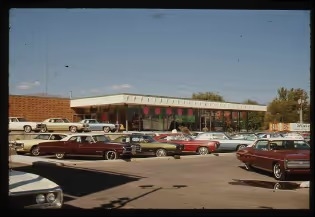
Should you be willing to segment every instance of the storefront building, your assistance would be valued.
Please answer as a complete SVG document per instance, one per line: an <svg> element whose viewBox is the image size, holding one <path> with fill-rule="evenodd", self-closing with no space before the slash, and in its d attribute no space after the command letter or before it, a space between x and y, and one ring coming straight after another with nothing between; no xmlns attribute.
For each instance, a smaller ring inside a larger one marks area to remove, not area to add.
<svg viewBox="0 0 315 217"><path fill-rule="evenodd" d="M261 105L253 105L222 102L216 102L196 100L161 96L129 94L120 94L94 97L70 99L70 107L74 112L73 117L73 121L80 121L81 119L90 118L97 119L102 122L106 122L122 124L127 131L144 131L148 130L159 131L166 131L176 129L180 126L185 126L194 131L201 131L205 129L215 131L225 131L230 128L234 130L248 129L248 113L258 111L263 112L267 112L267 106Z"/></svg>

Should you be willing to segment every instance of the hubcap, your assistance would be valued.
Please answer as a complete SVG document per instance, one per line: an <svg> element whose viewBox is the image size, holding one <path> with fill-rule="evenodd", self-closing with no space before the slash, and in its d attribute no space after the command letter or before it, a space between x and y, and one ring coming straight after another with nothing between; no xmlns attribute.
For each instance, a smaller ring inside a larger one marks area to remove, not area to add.
<svg viewBox="0 0 315 217"><path fill-rule="evenodd" d="M107 127L105 127L104 130L104 132L107 132L105 133L109 132L109 128Z"/></svg>
<svg viewBox="0 0 315 217"><path fill-rule="evenodd" d="M30 132L31 131L31 127L30 126L26 126L25 129L26 132Z"/></svg>
<svg viewBox="0 0 315 217"><path fill-rule="evenodd" d="M274 174L276 178L280 178L281 176L281 171L279 163L278 165L277 163L274 167Z"/></svg>
<svg viewBox="0 0 315 217"><path fill-rule="evenodd" d="M159 157L166 156L166 155L165 151L160 149L160 150L157 151L156 155Z"/></svg>
<svg viewBox="0 0 315 217"><path fill-rule="evenodd" d="M239 149L244 149L246 147L244 145L240 145L238 149L241 150Z"/></svg>
<svg viewBox="0 0 315 217"><path fill-rule="evenodd" d="M110 151L106 153L106 156L108 160L112 160L116 159L116 153L112 151Z"/></svg>
<svg viewBox="0 0 315 217"><path fill-rule="evenodd" d="M72 133L76 132L76 127L71 127L71 132L74 132Z"/></svg>
<svg viewBox="0 0 315 217"><path fill-rule="evenodd" d="M245 162L245 167L248 171L250 168L250 166L246 163Z"/></svg>
<svg viewBox="0 0 315 217"><path fill-rule="evenodd" d="M204 147L201 147L199 150L199 154L201 155L205 155L208 154L208 150Z"/></svg>
<svg viewBox="0 0 315 217"><path fill-rule="evenodd" d="M33 148L32 153L34 156L40 155L39 154L39 149L40 148L37 147Z"/></svg>
<svg viewBox="0 0 315 217"><path fill-rule="evenodd" d="M57 154L56 155L57 158L61 158L65 155L61 153Z"/></svg>

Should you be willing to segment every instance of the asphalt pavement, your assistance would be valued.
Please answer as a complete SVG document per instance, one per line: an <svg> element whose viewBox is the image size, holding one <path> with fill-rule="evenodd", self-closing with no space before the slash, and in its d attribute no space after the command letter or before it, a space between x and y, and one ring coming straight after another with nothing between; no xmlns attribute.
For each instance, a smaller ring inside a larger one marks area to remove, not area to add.
<svg viewBox="0 0 315 217"><path fill-rule="evenodd" d="M246 171L242 165L236 158L234 153L203 156L186 156L176 159L172 157L158 158L137 158L128 162L122 160L110 161L89 158L83 159L67 159L62 166L55 166L41 165L32 166L18 162L10 164L16 169L41 175L57 183L63 188L65 196L65 203L64 208L84 208L126 209L130 208L143 209L151 208L156 209L165 209L169 208L176 209L282 209L309 209L309 188L299 188L298 186L306 177L293 177L286 182L276 182L274 178L267 173L256 171L252 172Z"/></svg>

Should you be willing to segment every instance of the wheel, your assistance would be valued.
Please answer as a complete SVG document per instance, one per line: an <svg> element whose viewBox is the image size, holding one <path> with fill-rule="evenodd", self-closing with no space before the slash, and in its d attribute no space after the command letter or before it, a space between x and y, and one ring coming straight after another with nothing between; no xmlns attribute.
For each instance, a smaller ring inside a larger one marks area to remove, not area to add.
<svg viewBox="0 0 315 217"><path fill-rule="evenodd" d="M24 127L24 132L29 133L33 130L32 129L31 126L27 125L25 126Z"/></svg>
<svg viewBox="0 0 315 217"><path fill-rule="evenodd" d="M157 149L155 154L157 158L158 157L163 157L167 156L167 153L165 149Z"/></svg>
<svg viewBox="0 0 315 217"><path fill-rule="evenodd" d="M275 163L273 166L273 175L275 179L280 180L285 180L285 173L281 167L282 166L278 163Z"/></svg>
<svg viewBox="0 0 315 217"><path fill-rule="evenodd" d="M110 132L110 127L106 126L104 128L103 126L103 131L106 133Z"/></svg>
<svg viewBox="0 0 315 217"><path fill-rule="evenodd" d="M40 154L39 147L36 145L32 147L30 152L32 156L39 156Z"/></svg>
<svg viewBox="0 0 315 217"><path fill-rule="evenodd" d="M75 126L71 126L70 129L71 134L72 133L76 133L77 131L77 127Z"/></svg>
<svg viewBox="0 0 315 217"><path fill-rule="evenodd" d="M246 170L250 171L251 169L252 171L252 167L249 163L245 163L244 165Z"/></svg>
<svg viewBox="0 0 315 217"><path fill-rule="evenodd" d="M104 156L105 160L116 160L117 159L117 155L116 151L109 151L105 152Z"/></svg>
<svg viewBox="0 0 315 217"><path fill-rule="evenodd" d="M243 144L238 146L237 147L236 151L243 149L247 147L247 146Z"/></svg>
<svg viewBox="0 0 315 217"><path fill-rule="evenodd" d="M199 147L197 151L198 154L201 155L207 155L209 152L207 148L205 147Z"/></svg>
<svg viewBox="0 0 315 217"><path fill-rule="evenodd" d="M56 153L55 155L57 159L63 159L65 157L65 153Z"/></svg>
<svg viewBox="0 0 315 217"><path fill-rule="evenodd" d="M47 132L47 127L45 126L46 127L42 127L40 131L40 132L44 133Z"/></svg>

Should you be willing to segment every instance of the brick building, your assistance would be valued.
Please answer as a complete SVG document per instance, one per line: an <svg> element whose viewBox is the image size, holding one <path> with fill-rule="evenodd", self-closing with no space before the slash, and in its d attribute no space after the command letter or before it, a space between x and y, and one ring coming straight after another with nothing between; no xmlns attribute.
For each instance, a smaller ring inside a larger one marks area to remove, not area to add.
<svg viewBox="0 0 315 217"><path fill-rule="evenodd" d="M68 118L71 122L75 112L70 107L70 99L66 98L53 97L47 96L37 96L15 95L9 95L9 116L12 117L16 116L25 118L30 121L42 121L49 118L55 117L59 117Z"/></svg>

